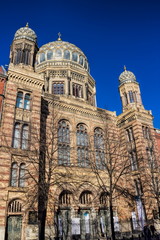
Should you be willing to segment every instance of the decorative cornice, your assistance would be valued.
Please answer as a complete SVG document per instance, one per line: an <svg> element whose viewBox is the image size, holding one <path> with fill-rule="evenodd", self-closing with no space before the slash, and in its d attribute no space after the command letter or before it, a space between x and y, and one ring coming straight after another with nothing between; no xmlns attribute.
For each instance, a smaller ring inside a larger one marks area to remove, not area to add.
<svg viewBox="0 0 160 240"><path fill-rule="evenodd" d="M119 127L123 126L128 123L132 121L138 119L136 120L141 120L146 122L147 123L151 123L153 119L153 117L150 112L150 111L142 109L135 109L133 108L129 110L125 112L124 112L117 117L117 125L121 126Z"/></svg>
<svg viewBox="0 0 160 240"><path fill-rule="evenodd" d="M86 104L85 107L79 105L73 104L69 104L61 101L54 98L54 99L45 98L48 102L49 106L53 107L53 106L63 111L69 112L71 113L83 115L83 116L92 118L93 119L95 118L100 120L111 120L111 119L116 117L115 114L115 112L110 112L106 110L95 108L97 107L92 106L88 107Z"/></svg>
<svg viewBox="0 0 160 240"><path fill-rule="evenodd" d="M44 81L40 76L39 74L38 77L36 73L36 77L34 73L29 75L26 74L28 73L23 73L22 71L22 73L14 71L10 71L9 69L8 74L8 80L12 80L12 81L22 85L24 84L28 86L33 88L42 89L43 85L44 85Z"/></svg>

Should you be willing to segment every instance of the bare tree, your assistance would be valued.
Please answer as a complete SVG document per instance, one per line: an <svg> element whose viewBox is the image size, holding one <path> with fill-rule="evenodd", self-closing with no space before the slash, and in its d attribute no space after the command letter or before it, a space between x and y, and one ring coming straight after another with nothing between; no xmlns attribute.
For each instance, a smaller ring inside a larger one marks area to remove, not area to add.
<svg viewBox="0 0 160 240"><path fill-rule="evenodd" d="M23 141L23 150L18 150L9 146L8 135L2 134L2 141L5 147L5 151L10 155L13 155L12 162L16 162L17 160L12 153L19 152L25 160L26 166L21 177L26 182L25 195L26 200L25 203L25 207L27 212L31 210L36 212L38 212L38 230L39 240L45 240L45 232L49 234L46 229L46 224L51 226L57 228L53 216L51 217L51 212L55 210L55 206L59 204L58 199L58 193L54 192L56 188L66 189L64 188L70 184L75 191L78 183L83 182L83 179L79 176L77 177L75 171L73 175L73 166L70 161L76 156L70 154L71 152L70 140L72 133L68 127L63 125L66 122L62 121L60 124L60 119L63 119L62 115L58 109L56 108L54 99L53 98L49 107L48 103L49 101L42 97L41 102L41 117L40 122L32 124L30 139L24 131L23 136L21 136L16 138L17 143ZM68 239L69 230L63 231L64 239Z"/></svg>
<svg viewBox="0 0 160 240"><path fill-rule="evenodd" d="M114 216L114 210L116 198L117 199L127 196L128 199L133 200L133 196L126 181L126 177L129 173L131 169L131 164L128 153L126 151L126 143L123 135L118 132L114 124L108 123L108 124L103 131L103 133L100 129L96 129L94 135L94 149L92 152L92 159L95 159L91 163L92 172L94 173L97 179L97 187L99 187L105 192L108 199L111 231L112 239L115 240Z"/></svg>
<svg viewBox="0 0 160 240"><path fill-rule="evenodd" d="M155 216L152 215L158 215L155 217L160 217L160 187L159 183L160 179L159 166L159 155L157 151L156 150L156 143L154 138L153 135L151 139L151 137L146 140L147 142L146 152L144 152L143 161L139 169L140 176L143 192L143 198L145 202L147 214L149 219L151 219Z"/></svg>

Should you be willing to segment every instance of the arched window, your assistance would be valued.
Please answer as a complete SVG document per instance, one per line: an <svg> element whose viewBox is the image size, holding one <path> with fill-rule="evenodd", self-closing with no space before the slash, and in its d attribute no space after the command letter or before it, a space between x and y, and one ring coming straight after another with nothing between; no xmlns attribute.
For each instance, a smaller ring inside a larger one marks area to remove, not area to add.
<svg viewBox="0 0 160 240"><path fill-rule="evenodd" d="M14 64L18 64L22 62L22 56L23 52L21 48L17 48L19 49L16 49L15 59L14 60Z"/></svg>
<svg viewBox="0 0 160 240"><path fill-rule="evenodd" d="M19 171L19 187L24 187L25 183L25 165L23 162L20 166Z"/></svg>
<svg viewBox="0 0 160 240"><path fill-rule="evenodd" d="M87 64L87 60L85 60L84 64L84 68L87 69L88 65Z"/></svg>
<svg viewBox="0 0 160 240"><path fill-rule="evenodd" d="M94 145L95 151L96 167L99 169L104 169L105 167L105 158L104 143L104 138L102 129L98 128L96 128L94 132Z"/></svg>
<svg viewBox="0 0 160 240"><path fill-rule="evenodd" d="M29 149L28 148L29 132L29 128L28 124L23 124L23 125L18 122L16 122L14 127L13 140L13 145L12 143L13 148Z"/></svg>
<svg viewBox="0 0 160 240"><path fill-rule="evenodd" d="M15 163L12 163L11 168L11 176L10 185L14 187L18 186L17 185L18 170L18 166L17 163L13 162Z"/></svg>
<svg viewBox="0 0 160 240"><path fill-rule="evenodd" d="M30 110L30 94L26 93L24 99L24 109Z"/></svg>
<svg viewBox="0 0 160 240"><path fill-rule="evenodd" d="M13 200L15 201L11 201L8 206L8 212L13 213L21 212L22 210L22 204L20 200Z"/></svg>
<svg viewBox="0 0 160 240"><path fill-rule="evenodd" d="M16 107L19 108L23 108L23 92L18 92L17 94Z"/></svg>
<svg viewBox="0 0 160 240"><path fill-rule="evenodd" d="M122 99L123 99L123 103L125 107L128 103L128 100L127 95L128 94L124 93Z"/></svg>
<svg viewBox="0 0 160 240"><path fill-rule="evenodd" d="M66 190L65 190L60 194L59 199L59 204L64 205L70 205L72 200L72 193L70 191Z"/></svg>
<svg viewBox="0 0 160 240"><path fill-rule="evenodd" d="M143 136L144 138L149 139L150 139L150 131L149 127L145 126L142 126Z"/></svg>
<svg viewBox="0 0 160 240"><path fill-rule="evenodd" d="M22 126L22 130L21 143L21 148L24 149L28 149L28 142L29 132L29 128L27 124L25 124Z"/></svg>
<svg viewBox="0 0 160 240"><path fill-rule="evenodd" d="M83 56L80 56L79 58L79 62L83 67L84 61L84 60Z"/></svg>
<svg viewBox="0 0 160 240"><path fill-rule="evenodd" d="M61 120L58 125L58 161L60 165L70 165L70 134L69 125L67 121L63 120Z"/></svg>
<svg viewBox="0 0 160 240"><path fill-rule="evenodd" d="M64 53L64 59L69 59L70 61L70 52L67 50L65 50Z"/></svg>
<svg viewBox="0 0 160 240"><path fill-rule="evenodd" d="M22 64L23 62L26 66L27 65L29 64L30 56L30 50L29 49L25 49L23 50L22 59Z"/></svg>
<svg viewBox="0 0 160 240"><path fill-rule="evenodd" d="M78 161L78 165L82 167L88 167L90 165L89 161L88 144L88 137L87 130L84 124L79 124L77 127L77 151Z"/></svg>
<svg viewBox="0 0 160 240"><path fill-rule="evenodd" d="M53 51L49 50L48 49L47 56L47 60L51 60L53 57Z"/></svg>
<svg viewBox="0 0 160 240"><path fill-rule="evenodd" d="M55 57L62 57L62 51L59 49L57 49L55 53Z"/></svg>
<svg viewBox="0 0 160 240"><path fill-rule="evenodd" d="M134 95L132 91L129 91L129 95L130 103L133 103L134 101Z"/></svg>
<svg viewBox="0 0 160 240"><path fill-rule="evenodd" d="M78 56L77 52L73 52L72 55L72 60L76 62L78 61Z"/></svg>
<svg viewBox="0 0 160 240"><path fill-rule="evenodd" d="M127 138L129 142L130 142L134 140L133 128L131 127L127 129L126 128Z"/></svg>
<svg viewBox="0 0 160 240"><path fill-rule="evenodd" d="M134 171L138 169L137 160L136 151L134 150L132 150L129 154L130 161L131 165L131 169Z"/></svg>
<svg viewBox="0 0 160 240"><path fill-rule="evenodd" d="M46 61L45 60L45 53L41 53L40 56L40 62Z"/></svg>
<svg viewBox="0 0 160 240"><path fill-rule="evenodd" d="M82 85L81 85L74 83L72 85L72 90L73 96L80 98L83 98L83 89Z"/></svg>
<svg viewBox="0 0 160 240"><path fill-rule="evenodd" d="M80 203L84 205L91 204L92 200L92 195L91 191L83 191L80 196Z"/></svg>
<svg viewBox="0 0 160 240"><path fill-rule="evenodd" d="M24 187L25 185L25 176L26 168L24 163L21 163L19 167L18 164L15 162L13 162L11 166L11 173L10 182L10 186L15 187Z"/></svg>
<svg viewBox="0 0 160 240"><path fill-rule="evenodd" d="M99 200L101 205L108 205L108 199L109 201L108 196L109 196L107 192L103 192L102 194L101 192L100 199Z"/></svg>
<svg viewBox="0 0 160 240"><path fill-rule="evenodd" d="M31 98L29 93L24 93L20 91L20 92L17 93L16 106L16 108L22 108L28 110L30 110L30 106Z"/></svg>
<svg viewBox="0 0 160 240"><path fill-rule="evenodd" d="M20 132L20 123L15 123L14 129L13 140L13 148L19 148L20 146L21 137Z"/></svg>

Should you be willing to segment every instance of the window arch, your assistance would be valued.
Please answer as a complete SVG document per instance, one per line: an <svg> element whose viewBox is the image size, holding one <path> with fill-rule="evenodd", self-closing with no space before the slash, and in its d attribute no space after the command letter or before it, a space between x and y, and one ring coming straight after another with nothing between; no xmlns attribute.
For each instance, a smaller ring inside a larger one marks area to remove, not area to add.
<svg viewBox="0 0 160 240"><path fill-rule="evenodd" d="M101 205L108 205L108 198L109 194L106 192L102 192L99 199Z"/></svg>
<svg viewBox="0 0 160 240"><path fill-rule="evenodd" d="M87 64L87 60L85 60L84 64L84 68L87 69L88 65Z"/></svg>
<svg viewBox="0 0 160 240"><path fill-rule="evenodd" d="M68 122L65 120L61 120L58 125L58 161L60 165L69 165L70 163L70 131Z"/></svg>
<svg viewBox="0 0 160 240"><path fill-rule="evenodd" d="M26 93L24 97L24 109L25 109L29 110L30 108L30 94L28 93Z"/></svg>
<svg viewBox="0 0 160 240"><path fill-rule="evenodd" d="M84 60L83 56L80 55L79 58L79 65L80 63L83 67L84 61Z"/></svg>
<svg viewBox="0 0 160 240"><path fill-rule="evenodd" d="M16 122L14 128L13 137L13 141L12 145L14 149L15 148L28 149L29 145L28 143L29 139L29 128L28 124L22 124L18 122Z"/></svg>
<svg viewBox="0 0 160 240"><path fill-rule="evenodd" d="M8 211L9 213L13 213L22 212L22 202L21 201L17 199L18 200L11 201L8 206Z"/></svg>
<svg viewBox="0 0 160 240"><path fill-rule="evenodd" d="M62 191L62 192L59 197L59 204L64 205L70 205L72 201L72 193L70 191L66 190Z"/></svg>
<svg viewBox="0 0 160 240"><path fill-rule="evenodd" d="M25 175L26 167L24 163L21 163L19 170L19 185L18 183L19 187L24 187L25 185Z"/></svg>
<svg viewBox="0 0 160 240"><path fill-rule="evenodd" d="M23 50L21 48L17 48L16 51L15 57L14 64L18 64L22 62L22 60Z"/></svg>
<svg viewBox="0 0 160 240"><path fill-rule="evenodd" d="M80 203L84 205L91 204L92 200L92 195L91 191L85 190L87 191L83 191L80 196L80 200L79 198Z"/></svg>
<svg viewBox="0 0 160 240"><path fill-rule="evenodd" d="M77 151L78 161L78 165L82 167L88 167L89 165L89 161L88 144L88 136L86 126L83 124L79 124L77 127Z"/></svg>
<svg viewBox="0 0 160 240"><path fill-rule="evenodd" d="M104 143L104 139L103 130L100 128L96 128L94 131L94 143L95 153L96 167L99 169L104 169L105 167L105 153L104 148L105 150Z"/></svg>
<svg viewBox="0 0 160 240"><path fill-rule="evenodd" d="M59 49L57 49L55 53L55 57L62 57L62 51Z"/></svg>
<svg viewBox="0 0 160 240"><path fill-rule="evenodd" d="M45 53L41 53L40 56L40 63L44 61L45 61Z"/></svg>
<svg viewBox="0 0 160 240"><path fill-rule="evenodd" d="M64 53L64 59L69 59L70 61L70 54L69 50L65 50Z"/></svg>
<svg viewBox="0 0 160 240"><path fill-rule="evenodd" d="M76 62L78 61L78 56L77 52L73 52L72 55L72 60Z"/></svg>
<svg viewBox="0 0 160 240"><path fill-rule="evenodd" d="M72 85L72 90L73 96L80 98L83 98L83 89L82 85L74 83Z"/></svg>
<svg viewBox="0 0 160 240"><path fill-rule="evenodd" d="M125 92L124 91L123 98L122 97L124 106L126 106L128 103L127 93Z"/></svg>
<svg viewBox="0 0 160 240"><path fill-rule="evenodd" d="M31 100L30 93L25 93L21 91L20 90L17 94L16 104L16 108L22 108L28 110L30 110L30 104Z"/></svg>
<svg viewBox="0 0 160 240"><path fill-rule="evenodd" d="M16 162L14 162L13 164L12 162L11 169L11 176L10 185L14 187L18 186L17 185L17 181L18 171L18 166Z"/></svg>
<svg viewBox="0 0 160 240"><path fill-rule="evenodd" d="M29 132L29 128L27 124L23 124L22 127L22 133L21 142L22 140L21 147L23 149L28 149L28 142Z"/></svg>
<svg viewBox="0 0 160 240"><path fill-rule="evenodd" d="M130 127L126 129L127 138L129 142L133 141L134 139L133 129L134 128Z"/></svg>
<svg viewBox="0 0 160 240"><path fill-rule="evenodd" d="M11 171L10 186L15 187L24 187L25 185L25 177L26 167L25 163L21 163L19 167L18 164L15 162L13 162L11 166Z"/></svg>
<svg viewBox="0 0 160 240"><path fill-rule="evenodd" d="M26 64L24 65L29 65L30 61L30 50L28 49L24 49L22 55L22 63Z"/></svg>
<svg viewBox="0 0 160 240"><path fill-rule="evenodd" d="M129 96L130 103L131 103L135 102L134 97L133 91L130 91L128 92Z"/></svg>
<svg viewBox="0 0 160 240"><path fill-rule="evenodd" d="M18 108L23 108L23 92L19 92L17 93L16 106Z"/></svg>
<svg viewBox="0 0 160 240"><path fill-rule="evenodd" d="M15 123L14 129L13 140L13 148L19 148L20 146L20 123Z"/></svg>
<svg viewBox="0 0 160 240"><path fill-rule="evenodd" d="M152 138L150 136L150 130L148 126L142 126L143 136L144 138L148 139Z"/></svg>
<svg viewBox="0 0 160 240"><path fill-rule="evenodd" d="M129 153L130 162L131 166L131 170L135 171L136 170L138 169L137 160L136 152L137 151L133 150L130 152Z"/></svg>
<svg viewBox="0 0 160 240"><path fill-rule="evenodd" d="M47 60L49 60L53 59L53 51L52 50L48 50L47 55Z"/></svg>

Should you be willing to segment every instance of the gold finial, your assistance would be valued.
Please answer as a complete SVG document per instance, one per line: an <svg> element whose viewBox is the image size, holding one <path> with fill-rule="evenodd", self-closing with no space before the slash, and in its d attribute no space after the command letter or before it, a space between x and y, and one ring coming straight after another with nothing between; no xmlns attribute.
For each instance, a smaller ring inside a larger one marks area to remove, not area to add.
<svg viewBox="0 0 160 240"><path fill-rule="evenodd" d="M124 71L126 71L126 66L124 64Z"/></svg>
<svg viewBox="0 0 160 240"><path fill-rule="evenodd" d="M28 21L26 24L26 27L29 27Z"/></svg>
<svg viewBox="0 0 160 240"><path fill-rule="evenodd" d="M58 39L56 40L61 41L62 40L61 37L61 33L59 31L58 35Z"/></svg>

